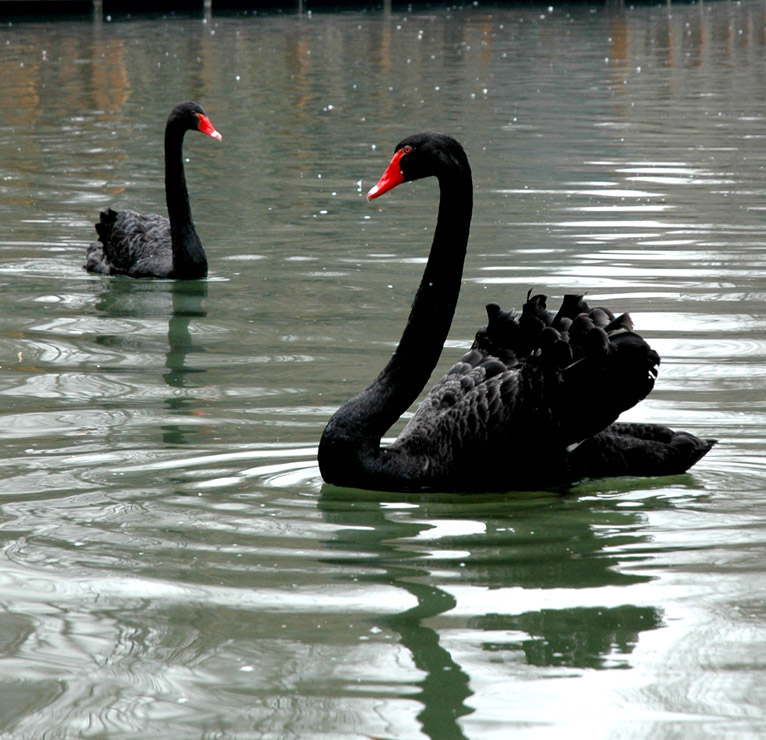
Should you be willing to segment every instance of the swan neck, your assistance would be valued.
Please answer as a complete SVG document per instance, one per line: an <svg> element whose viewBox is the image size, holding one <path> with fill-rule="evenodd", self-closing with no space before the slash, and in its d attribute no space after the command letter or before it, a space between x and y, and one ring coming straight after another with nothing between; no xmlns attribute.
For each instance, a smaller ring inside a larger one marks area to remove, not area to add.
<svg viewBox="0 0 766 740"><path fill-rule="evenodd" d="M174 272L194 276L205 276L207 267L205 254L193 223L183 160L183 142L186 129L180 128L169 122L165 134L165 187L168 216L170 222Z"/></svg>
<svg viewBox="0 0 766 740"><path fill-rule="evenodd" d="M440 181L440 200L437 222L427 263L412 305L408 321L396 351L381 375L384 385L391 386L391 392L399 397L399 405L403 405L396 418L413 402L427 382L439 359L451 325L459 296L469 233L472 208L472 193L469 180L468 187L461 187L462 182Z"/></svg>
<svg viewBox="0 0 766 740"><path fill-rule="evenodd" d="M460 177L440 180L440 201L437 223L428 260L399 344L392 357L373 383L338 410L327 425L320 444L319 462L324 479L339 484L358 484L362 478L384 486L386 462L380 448L380 440L386 432L416 399L428 381L439 359L453 319L459 295L472 211L472 184L469 170Z"/></svg>

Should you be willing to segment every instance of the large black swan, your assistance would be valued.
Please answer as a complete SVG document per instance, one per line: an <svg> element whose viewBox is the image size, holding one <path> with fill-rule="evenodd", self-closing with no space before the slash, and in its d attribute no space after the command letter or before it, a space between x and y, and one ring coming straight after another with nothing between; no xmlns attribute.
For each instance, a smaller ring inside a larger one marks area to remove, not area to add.
<svg viewBox="0 0 766 740"><path fill-rule="evenodd" d="M193 224L182 156L183 139L187 130L197 130L219 140L223 137L214 127L202 107L189 100L176 106L170 113L165 130L165 186L168 218L158 215L108 209L100 213L100 221L95 225L99 242L92 243L87 250L85 270L105 275L124 275L135 278L199 279L207 276L207 259L199 237Z"/></svg>
<svg viewBox="0 0 766 740"><path fill-rule="evenodd" d="M373 199L404 182L435 175L440 187L438 218L428 261L399 345L375 381L339 409L328 422L319 444L318 459L323 480L336 485L377 490L410 491L427 490L462 491L530 489L565 484L587 477L682 474L711 448L714 442L658 425L614 423L619 414L644 398L653 387L660 358L634 330L627 314L615 318L605 309L590 309L581 296L566 296L557 315L547 311L545 295L529 296L519 317L490 303L488 326L477 333L472 349L436 384L393 444L381 446L382 437L423 390L440 356L458 301L472 211L472 176L462 145L447 135L429 132L412 135L398 144L389 167L367 196Z"/></svg>

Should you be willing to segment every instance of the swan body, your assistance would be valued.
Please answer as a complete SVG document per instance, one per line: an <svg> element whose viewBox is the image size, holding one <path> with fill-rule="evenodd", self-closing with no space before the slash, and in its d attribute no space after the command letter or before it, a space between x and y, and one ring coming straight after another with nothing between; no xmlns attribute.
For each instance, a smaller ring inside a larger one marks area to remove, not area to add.
<svg viewBox="0 0 766 740"><path fill-rule="evenodd" d="M87 250L85 269L91 272L106 275L123 275L135 278L199 279L207 276L207 258L192 220L182 155L183 138L187 130L197 130L220 141L221 135L213 126L202 107L190 100L178 105L171 112L165 128L165 186L168 217L155 214L141 214L131 210L119 211L108 209L100 213L99 223L95 225L99 242L92 243Z"/></svg>
<svg viewBox="0 0 766 740"><path fill-rule="evenodd" d="M615 423L620 414L643 399L653 388L661 358L634 330L629 314L616 317L605 308L590 308L581 295L566 296L558 313L549 312L545 295L528 296L520 317L490 303L487 326L479 331L471 349L436 383L393 444L381 446L382 436L419 395L437 362L453 318L459 292L472 212L472 181L469 163L460 143L446 135L428 132L409 137L398 144L388 169L367 196L372 199L407 181L435 175L440 185L440 206L430 255L406 327L395 353L374 382L345 404L330 418L320 441L318 458L323 479L337 485L384 490L427 490L460 491L526 489L562 484L582 478L621 475L663 475L683 472L706 453L714 442L659 426Z"/></svg>

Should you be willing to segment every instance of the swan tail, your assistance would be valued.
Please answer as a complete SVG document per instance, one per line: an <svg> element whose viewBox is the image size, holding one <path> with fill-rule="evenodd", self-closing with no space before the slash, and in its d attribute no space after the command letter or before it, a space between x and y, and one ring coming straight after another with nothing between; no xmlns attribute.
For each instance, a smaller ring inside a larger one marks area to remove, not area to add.
<svg viewBox="0 0 766 740"><path fill-rule="evenodd" d="M657 476L678 475L684 473L708 453L718 441L713 439L704 439L683 431L678 432L659 424L614 423L599 433L585 440L570 453L568 459L572 480L624 476Z"/></svg>

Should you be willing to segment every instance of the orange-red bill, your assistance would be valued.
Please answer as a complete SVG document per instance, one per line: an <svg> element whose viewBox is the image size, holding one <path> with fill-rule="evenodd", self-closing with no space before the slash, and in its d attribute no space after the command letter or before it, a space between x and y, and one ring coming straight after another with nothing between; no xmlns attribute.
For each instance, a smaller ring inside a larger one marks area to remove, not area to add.
<svg viewBox="0 0 766 740"><path fill-rule="evenodd" d="M222 139L222 135L215 129L210 120L206 115L199 113L197 114L199 121L199 130L215 139L220 140Z"/></svg>
<svg viewBox="0 0 766 740"><path fill-rule="evenodd" d="M367 196L368 200L374 199L404 182L404 178L400 166L399 162L404 153L404 149L400 149L394 155L390 163L382 176L376 185L368 192Z"/></svg>

